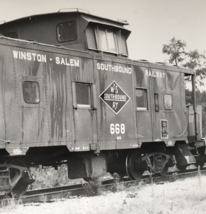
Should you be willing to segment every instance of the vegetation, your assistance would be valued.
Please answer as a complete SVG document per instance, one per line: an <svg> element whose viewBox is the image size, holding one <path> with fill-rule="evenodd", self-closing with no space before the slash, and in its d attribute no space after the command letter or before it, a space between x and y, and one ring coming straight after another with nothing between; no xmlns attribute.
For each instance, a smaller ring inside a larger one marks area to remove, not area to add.
<svg viewBox="0 0 206 214"><path fill-rule="evenodd" d="M186 44L184 41L178 40L173 37L170 41L169 44L164 44L162 50L162 52L170 56L168 60L169 64L194 70L196 71L196 75L199 77L198 81L199 85L203 85L203 82L199 80L201 80L206 77L206 57L205 53L200 53L198 50L186 51Z"/></svg>
<svg viewBox="0 0 206 214"><path fill-rule="evenodd" d="M143 213L148 214L178 214L183 213L194 214L205 213L206 207L205 203L206 201L206 193L203 188L206 184L206 177L201 175L199 170L199 175L194 178L189 178L169 183L162 183L158 185L154 183L144 185L141 183L136 186L131 186L128 188L123 187L120 182L120 189L117 185L116 193L104 192L99 193L97 197L87 197L75 198L63 201L58 201L54 203L45 203L37 206L34 204L24 206L19 203L15 203L11 200L10 204L1 208L1 213L5 213L9 214L14 213L18 214L27 213L27 214L34 213L42 213L46 214L57 213L69 213L73 214L82 213L89 213L93 214L97 213L102 214L108 213L121 214Z"/></svg>
<svg viewBox="0 0 206 214"><path fill-rule="evenodd" d="M176 39L173 37L169 42L168 44L164 44L162 48L163 53L168 55L170 57L167 61L169 64L189 69L195 70L197 78L196 79L196 88L197 104L202 105L203 109L203 122L202 120L203 128L203 136L205 136L206 134L206 87L204 87L206 80L205 82L206 76L206 53L201 53L197 50L187 51L187 49L186 42ZM186 103L192 103L192 97L190 89L186 89ZM186 85L188 84L189 80L190 79L186 79Z"/></svg>
<svg viewBox="0 0 206 214"><path fill-rule="evenodd" d="M67 165L63 165L59 167L58 166L58 170L55 170L55 169L51 167L39 168L31 168L31 173L35 180L36 181L32 184L31 184L29 189L33 190L38 189L55 187L60 186L78 184L84 182L83 179L74 179L70 180L68 177Z"/></svg>

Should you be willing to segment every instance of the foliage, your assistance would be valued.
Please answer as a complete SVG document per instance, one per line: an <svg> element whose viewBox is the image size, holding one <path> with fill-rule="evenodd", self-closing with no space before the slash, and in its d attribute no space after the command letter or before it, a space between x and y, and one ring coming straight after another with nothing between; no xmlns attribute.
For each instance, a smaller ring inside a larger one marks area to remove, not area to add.
<svg viewBox="0 0 206 214"><path fill-rule="evenodd" d="M168 44L164 44L162 50L163 53L168 55L169 57L168 62L173 65L196 71L196 92L197 104L202 105L203 107L203 115L202 119L203 129L203 137L206 133L206 90L203 86L204 86L204 82L203 80L206 76L206 55L205 53L201 53L197 50L187 51L186 48L186 42L176 39L173 37ZM186 103L189 104L193 103L192 98L192 93L190 90L186 89L186 98ZM186 80L186 88L189 84L189 81L191 83L189 77L188 77L184 80Z"/></svg>
<svg viewBox="0 0 206 214"><path fill-rule="evenodd" d="M169 61L170 64L176 63L175 64L177 67L179 64L180 63L184 60L185 52L186 43L180 40L176 40L174 37L170 40L170 44L164 44L163 46L163 50L162 48L163 53L168 54L170 56Z"/></svg>
<svg viewBox="0 0 206 214"><path fill-rule="evenodd" d="M183 67L189 69L195 70L198 78L197 79L197 84L200 86L204 85L202 81L202 79L206 77L206 57L205 53L200 53L198 50L186 51L186 42L174 38L174 37L170 40L169 44L164 44L162 50L163 53L169 55L169 59L168 60L170 64L175 65L179 67Z"/></svg>
<svg viewBox="0 0 206 214"><path fill-rule="evenodd" d="M83 179L74 179L70 180L68 177L67 166L65 165L61 165L63 166L59 166L58 170L55 170L55 169L51 167L41 168L30 168L32 176L34 177L35 181L33 184L31 184L29 189L35 190L38 189L55 187L60 186L77 184L82 183Z"/></svg>

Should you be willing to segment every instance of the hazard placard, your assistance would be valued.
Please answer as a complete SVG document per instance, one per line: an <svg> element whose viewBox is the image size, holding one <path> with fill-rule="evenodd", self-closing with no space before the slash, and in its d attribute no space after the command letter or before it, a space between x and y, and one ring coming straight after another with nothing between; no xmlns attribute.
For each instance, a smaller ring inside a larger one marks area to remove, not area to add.
<svg viewBox="0 0 206 214"><path fill-rule="evenodd" d="M116 114L118 114L128 102L129 102L130 98L123 90L114 80L99 96L102 101Z"/></svg>

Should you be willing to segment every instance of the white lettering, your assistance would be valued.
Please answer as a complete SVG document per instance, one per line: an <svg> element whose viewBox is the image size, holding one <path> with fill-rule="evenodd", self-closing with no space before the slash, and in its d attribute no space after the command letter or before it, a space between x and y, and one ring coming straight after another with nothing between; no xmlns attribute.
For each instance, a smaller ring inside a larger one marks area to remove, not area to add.
<svg viewBox="0 0 206 214"><path fill-rule="evenodd" d="M47 60L46 56L47 55L42 55L42 62L46 62L46 58Z"/></svg>
<svg viewBox="0 0 206 214"><path fill-rule="evenodd" d="M46 64L47 60L47 56L43 54L36 53L30 52L19 51L13 50L13 57L14 59L18 59L32 61L45 62ZM55 60L56 64L61 65L72 66L79 67L80 63L78 59L73 59L61 57L56 57ZM50 60L51 61L52 61L51 57Z"/></svg>
<svg viewBox="0 0 206 214"><path fill-rule="evenodd" d="M54 59L56 60L56 64L60 64L60 59L61 58L57 57Z"/></svg>
<svg viewBox="0 0 206 214"><path fill-rule="evenodd" d="M18 52L14 50L13 51L13 57L16 59L18 59Z"/></svg>
<svg viewBox="0 0 206 214"><path fill-rule="evenodd" d="M26 53L24 52L20 52L20 59L26 60Z"/></svg>
<svg viewBox="0 0 206 214"><path fill-rule="evenodd" d="M70 66L70 62L69 64L67 57L65 60L66 60L66 65L69 66Z"/></svg>
<svg viewBox="0 0 206 214"><path fill-rule="evenodd" d="M97 63L97 70L100 70L101 68L101 67L100 63Z"/></svg>
<svg viewBox="0 0 206 214"><path fill-rule="evenodd" d="M56 64L60 65L64 65L69 66L79 67L80 63L79 64L79 60L75 59L63 58L64 57L59 58L61 57L56 57L55 60Z"/></svg>
<svg viewBox="0 0 206 214"><path fill-rule="evenodd" d="M47 59L46 55L33 53L29 52L26 52L13 50L13 57L16 59L26 60L31 61L35 61L37 60L39 62L46 62L47 60Z"/></svg>
<svg viewBox="0 0 206 214"><path fill-rule="evenodd" d="M33 59L35 61L36 61L36 57L35 59L36 56L36 53L32 53Z"/></svg>
<svg viewBox="0 0 206 214"><path fill-rule="evenodd" d="M73 66L74 66L74 60L72 59L70 59L70 65Z"/></svg>
<svg viewBox="0 0 206 214"><path fill-rule="evenodd" d="M113 134L125 134L125 124L120 124L116 123L116 124L111 123L110 126L110 133Z"/></svg>
<svg viewBox="0 0 206 214"><path fill-rule="evenodd" d="M42 58L40 54L37 54L37 61L40 62L42 61Z"/></svg>
<svg viewBox="0 0 206 214"><path fill-rule="evenodd" d="M116 72L128 74L132 74L132 68L128 67L114 65L101 63L97 63L97 70L107 71Z"/></svg>
<svg viewBox="0 0 206 214"><path fill-rule="evenodd" d="M32 60L31 53L27 53L27 60L31 61Z"/></svg>
<svg viewBox="0 0 206 214"><path fill-rule="evenodd" d="M79 67L80 65L79 60L75 60L74 58L74 66Z"/></svg>
<svg viewBox="0 0 206 214"><path fill-rule="evenodd" d="M165 72L161 71L157 71L150 69L146 69L145 71L145 75L148 76L149 76L157 78L165 78Z"/></svg>
<svg viewBox="0 0 206 214"><path fill-rule="evenodd" d="M61 64L65 65L65 63L64 58L61 58L61 63L59 64L63 65Z"/></svg>

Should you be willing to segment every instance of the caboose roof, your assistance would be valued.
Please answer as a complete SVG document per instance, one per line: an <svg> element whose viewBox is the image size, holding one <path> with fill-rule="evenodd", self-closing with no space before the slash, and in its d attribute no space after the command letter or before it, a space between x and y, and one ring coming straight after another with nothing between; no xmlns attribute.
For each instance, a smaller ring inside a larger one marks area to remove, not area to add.
<svg viewBox="0 0 206 214"><path fill-rule="evenodd" d="M121 55L127 57L128 53L126 41L129 36L131 32L123 27L129 24L125 21L121 20L118 21L100 17L98 16L92 15L83 11L75 10L77 11L64 11L60 10L59 12L42 14L34 15L26 17L21 18L1 24L0 25L0 34L1 34L7 37L25 40L34 41L41 43L69 47L73 49L84 50L88 50L94 52L100 51L109 54L116 54ZM104 42L104 37L100 36L103 34L107 37L107 41L106 46ZM106 33L109 31L111 33Z"/></svg>
<svg viewBox="0 0 206 214"><path fill-rule="evenodd" d="M87 13L83 11L79 11L78 9L75 11L63 11L59 10L58 12L48 13L42 14L38 14L25 17L20 18L6 22L2 22L0 25L3 25L9 23L16 22L20 22L27 19L32 20L30 19L37 18L42 18L50 16L56 16L64 14L64 15L69 14L77 14L81 16L88 22L92 22L115 26L119 28L123 27L125 25L129 25L129 23L125 20L114 20L98 16Z"/></svg>

